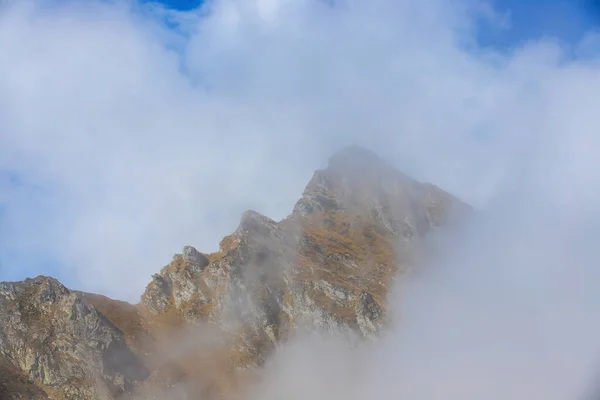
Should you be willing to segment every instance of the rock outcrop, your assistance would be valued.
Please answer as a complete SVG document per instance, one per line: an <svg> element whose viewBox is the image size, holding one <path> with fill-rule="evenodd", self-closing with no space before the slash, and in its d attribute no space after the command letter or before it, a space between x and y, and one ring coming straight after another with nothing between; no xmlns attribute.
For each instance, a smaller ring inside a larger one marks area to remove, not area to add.
<svg viewBox="0 0 600 400"><path fill-rule="evenodd" d="M469 207L437 187L415 181L364 149L348 148L333 156L327 168L316 172L288 218L278 222L253 211L244 213L237 229L221 241L219 252L205 255L189 245L152 279L137 306L95 295L71 291L52 278L40 277L22 282L0 284L0 317L5 323L0 326L0 372L11 373L21 389L10 388L0 375L0 391L15 393L21 390L25 399L61 398L76 399L115 398L136 392L138 398L161 398L157 393L169 393L169 399L191 393L220 398L234 384L227 377L259 367L276 347L301 329L370 338L375 338L386 322L386 296L393 280L416 264L421 240L429 231L469 212Z"/></svg>
<svg viewBox="0 0 600 400"><path fill-rule="evenodd" d="M41 276L16 283L0 283L0 351L6 368L17 367L32 381L55 398L97 398L104 395L113 396L123 393L132 392L137 383L149 375L144 366L126 344L122 332L93 307L86 302L83 295L69 290L55 279Z"/></svg>
<svg viewBox="0 0 600 400"><path fill-rule="evenodd" d="M27 399L34 400L47 400L49 399L48 395L31 380L24 371L17 367L9 360L3 356L0 359L0 399L11 400Z"/></svg>

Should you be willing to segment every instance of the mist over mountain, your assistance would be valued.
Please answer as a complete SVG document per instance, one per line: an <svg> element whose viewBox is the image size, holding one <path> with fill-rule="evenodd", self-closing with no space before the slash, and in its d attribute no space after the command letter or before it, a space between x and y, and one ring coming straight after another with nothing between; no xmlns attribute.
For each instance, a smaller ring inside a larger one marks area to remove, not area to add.
<svg viewBox="0 0 600 400"><path fill-rule="evenodd" d="M600 39L595 2L551 0L293 0L208 0L184 9L180 1L142 2L135 0L0 0L0 282L0 339L0 398L67 399L179 399L302 400L311 399L500 400L513 399L574 400L593 398L600 381L600 252L600 121L597 104L600 91Z"/></svg>
<svg viewBox="0 0 600 400"><path fill-rule="evenodd" d="M205 254L188 245L151 279L137 305L99 295L69 289L52 277L42 276L18 282L0 282L0 362L0 394L6 399L220 399L263 400L341 397L350 399L379 398L496 400L514 398L574 399L594 394L600 351L597 284L599 276L595 241L596 221L553 198L542 200L540 188L524 197L510 191L491 208L478 211L436 186L414 180L371 152L359 147L348 147L332 155L326 168L316 171L289 215L278 222L251 210L244 212L235 231L222 239L218 251Z"/></svg>
<svg viewBox="0 0 600 400"><path fill-rule="evenodd" d="M6 377L2 382L6 398L30 391L30 398L63 398L74 399L119 398L125 395L143 398L222 398L247 395L249 385L261 381L245 375L257 374L278 348L300 337L324 335L349 344L377 338L389 319L388 297L396 279L409 274L423 254L423 238L431 231L448 224L456 224L470 215L472 208L435 186L418 182L397 170L370 151L350 146L331 157L328 167L315 173L289 216L278 222L253 211L243 213L238 228L222 240L217 253L204 254L189 245L152 278L138 304L133 305L98 295L69 290L54 278L41 276L20 282L0 284L0 314L5 322L0 329L0 346Z"/></svg>

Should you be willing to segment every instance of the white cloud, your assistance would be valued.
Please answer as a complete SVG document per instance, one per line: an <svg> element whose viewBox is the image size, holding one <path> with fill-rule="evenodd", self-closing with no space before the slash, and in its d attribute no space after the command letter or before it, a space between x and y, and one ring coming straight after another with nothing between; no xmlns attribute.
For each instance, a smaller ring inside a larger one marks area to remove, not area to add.
<svg viewBox="0 0 600 400"><path fill-rule="evenodd" d="M505 183L529 185L528 170L548 194L570 205L574 196L586 196L595 207L597 123L595 102L600 84L599 70L592 57L583 62L564 60L563 49L550 42L530 43L509 55L472 47L474 14L506 24L483 2L416 1L326 2L313 0L248 2L217 0L200 13L178 13L156 7L143 10L128 3L92 2L59 6L51 2L15 2L0 13L0 168L18 173L27 184L37 186L36 207L6 194L7 219L2 232L8 246L53 256L67 266L73 286L131 299L137 297L151 274L186 242L206 251L214 250L219 238L234 228L243 209L253 208L279 219L288 213L310 175L338 147L353 143L367 145L415 176L442 185L474 203L483 204ZM166 17L181 23L185 36L177 36L161 24Z"/></svg>
<svg viewBox="0 0 600 400"><path fill-rule="evenodd" d="M278 219L288 214L311 174L334 150L349 143L368 146L418 178L436 183L488 210L461 242L452 244L422 277L401 291L399 312L406 324L367 357L364 386L345 385L356 378L346 353L289 364L284 363L278 374L313 372L313 398L359 395L376 386L384 398L448 399L451 392L461 399L571 399L579 389L598 350L599 327L593 316L598 304L595 242L599 227L600 147L598 103L600 92L600 67L594 32L574 48L584 59L569 59L570 50L551 40L537 41L503 53L474 46L474 19L478 14L503 28L509 26L504 15L496 15L486 2L433 0L317 1L256 1L216 0L199 14L105 2L67 3L61 7L52 2L14 2L0 11L0 170L16 172L26 185L1 184L0 202L5 209L0 232L0 249L45 255L64 263L70 286L135 300L148 280L184 243L213 251L218 240L234 228L243 209L252 208ZM278 378L279 386L268 386L271 397L299 382ZM162 26L165 19L181 23L180 36ZM350 368L321 375L315 365ZM292 347L289 359L299 361Z"/></svg>

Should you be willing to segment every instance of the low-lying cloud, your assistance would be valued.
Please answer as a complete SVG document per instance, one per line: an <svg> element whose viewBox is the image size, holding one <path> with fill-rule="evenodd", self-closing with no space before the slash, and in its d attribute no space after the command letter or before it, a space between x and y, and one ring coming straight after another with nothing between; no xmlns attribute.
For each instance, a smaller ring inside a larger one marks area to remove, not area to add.
<svg viewBox="0 0 600 400"><path fill-rule="evenodd" d="M597 398L600 361L600 323L596 316L600 302L598 256L593 239L598 236L598 223L574 219L555 206L552 210L556 213L551 220L543 203L528 204L527 200L512 197L473 218L463 230L440 231L430 238L433 253L412 278L400 281L392 298L392 323L380 340L352 349L335 340L318 338L301 338L278 353L268 364L263 380L250 399L273 400L284 397L292 400L338 398L357 400L366 398L436 400L450 399L473 400L530 399L560 400ZM542 213L529 206L542 206Z"/></svg>

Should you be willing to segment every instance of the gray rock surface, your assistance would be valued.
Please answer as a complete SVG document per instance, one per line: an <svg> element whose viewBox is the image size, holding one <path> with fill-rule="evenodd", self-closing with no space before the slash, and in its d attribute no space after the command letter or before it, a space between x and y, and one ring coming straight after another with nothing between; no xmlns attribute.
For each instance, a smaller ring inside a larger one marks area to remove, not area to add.
<svg viewBox="0 0 600 400"><path fill-rule="evenodd" d="M100 395L100 389L112 394L126 393L132 391L137 381L142 380L148 375L143 366L126 345L122 333L84 300L80 294L69 290L53 278L40 276L23 282L9 283L0 283L0 318L3 322L0 326L0 355L14 364L30 380L46 390L60 392L68 398L93 398Z"/></svg>

